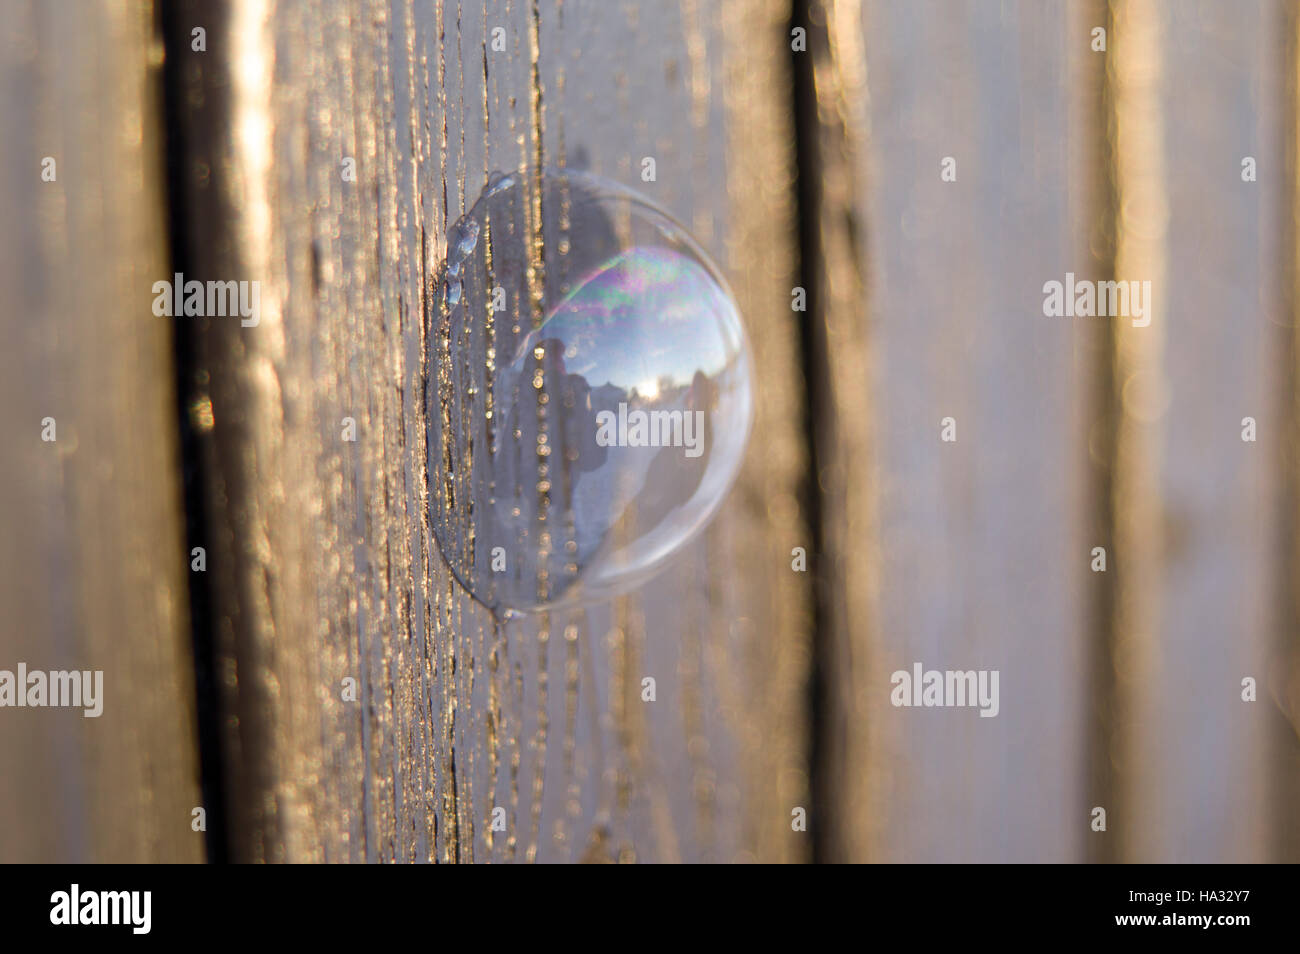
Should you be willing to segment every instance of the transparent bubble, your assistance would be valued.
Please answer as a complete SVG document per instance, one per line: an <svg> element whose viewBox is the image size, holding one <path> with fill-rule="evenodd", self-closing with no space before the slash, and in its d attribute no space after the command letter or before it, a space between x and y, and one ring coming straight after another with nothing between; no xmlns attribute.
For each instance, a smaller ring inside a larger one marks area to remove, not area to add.
<svg viewBox="0 0 1300 954"><path fill-rule="evenodd" d="M742 321L719 270L677 222L640 196L616 184L583 173L550 171L539 181L522 174L496 175L467 214L451 228L433 302L432 360L428 390L430 517L441 552L462 585L500 616L608 597L647 578L702 529L720 506L740 467L752 420L752 363Z"/></svg>

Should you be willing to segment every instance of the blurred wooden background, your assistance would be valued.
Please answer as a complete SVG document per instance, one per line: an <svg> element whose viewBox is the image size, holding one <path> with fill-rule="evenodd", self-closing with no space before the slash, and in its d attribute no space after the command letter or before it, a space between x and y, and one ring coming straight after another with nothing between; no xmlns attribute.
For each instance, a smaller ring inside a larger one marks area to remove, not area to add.
<svg viewBox="0 0 1300 954"><path fill-rule="evenodd" d="M0 813L0 860L125 859L280 861L1255 861L1300 859L1300 557L1296 389L1297 17L1287 0L1098 3L907 0L682 0L651 10L635 3L186 0L150 6L13 0L0 24L4 326L0 667L105 668L106 715L0 709ZM758 364L757 418L743 476L710 531L652 582L610 603L499 626L452 581L429 531L424 386L438 377L427 315L446 231L494 172L538 165L579 166L635 187L674 213L725 268L745 316ZM1044 318L1042 285L1067 273L1153 281L1154 322ZM154 318L147 288L170 274L261 282L261 321ZM1000 714L890 707L890 672L925 668L1000 670ZM193 546L205 547L208 570L185 585ZM59 156L58 183L40 181L44 155ZM44 416L59 418L59 442L39 441ZM795 285L809 289L809 312L790 310ZM808 549L811 573L792 570L792 548ZM1091 572L1093 546L1107 547L1107 572ZM641 702L642 677L656 677L658 701ZM1241 701L1242 678L1258 680L1258 702ZM1107 808L1107 831L1090 830L1093 806ZM196 805L209 808L206 834L190 826ZM657 182L639 181L645 156L656 158ZM940 441L942 418L956 419L957 442Z"/></svg>
<svg viewBox="0 0 1300 954"><path fill-rule="evenodd" d="M0 861L198 861L204 857L203 835L191 831L191 810L199 805L181 484L170 327L151 313L151 283L169 273L159 88L162 53L149 10L127 4L5 3L0 18L0 243L0 447L0 670L103 670L104 706L99 718L84 718L81 709L0 708Z"/></svg>

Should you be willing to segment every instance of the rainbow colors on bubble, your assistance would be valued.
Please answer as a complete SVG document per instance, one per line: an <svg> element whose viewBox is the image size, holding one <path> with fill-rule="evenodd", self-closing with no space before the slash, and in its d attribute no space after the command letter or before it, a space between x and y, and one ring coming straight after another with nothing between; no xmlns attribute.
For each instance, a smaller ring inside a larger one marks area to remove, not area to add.
<svg viewBox="0 0 1300 954"><path fill-rule="evenodd" d="M467 215L449 230L442 313L433 338L439 359L436 386L430 389L430 516L442 555L470 594L502 616L597 600L625 591L653 574L694 538L717 511L739 471L753 416L752 365L741 315L718 269L679 223L645 199L616 184L571 171L547 175L542 183L543 243L529 244L529 181L521 175L496 178ZM534 322L538 281L545 282L541 323Z"/></svg>

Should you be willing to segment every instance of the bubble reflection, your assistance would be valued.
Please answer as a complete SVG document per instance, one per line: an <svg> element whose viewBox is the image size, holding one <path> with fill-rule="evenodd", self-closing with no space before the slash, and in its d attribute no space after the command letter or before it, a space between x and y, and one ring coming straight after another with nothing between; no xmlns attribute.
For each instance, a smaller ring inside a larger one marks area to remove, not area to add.
<svg viewBox="0 0 1300 954"><path fill-rule="evenodd" d="M429 395L430 517L440 549L457 578L475 597L501 616L606 597L644 580L698 533L718 509L739 469L752 420L751 361L741 318L716 267L673 219L629 190L586 174L550 172L538 184L520 175L495 176L469 212L448 231L448 256L438 275L432 338L436 352ZM545 241L531 241L539 212Z"/></svg>

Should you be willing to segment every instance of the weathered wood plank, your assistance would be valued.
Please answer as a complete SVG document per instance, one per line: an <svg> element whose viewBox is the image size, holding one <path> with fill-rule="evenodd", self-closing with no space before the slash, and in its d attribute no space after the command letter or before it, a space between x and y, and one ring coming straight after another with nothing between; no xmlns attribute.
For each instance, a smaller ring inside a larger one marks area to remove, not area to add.
<svg viewBox="0 0 1300 954"><path fill-rule="evenodd" d="M1291 440L1275 422L1281 365L1270 358L1283 290L1278 265L1283 231L1268 211L1283 203L1283 180L1271 174L1244 182L1242 160L1249 155L1270 170L1282 169L1277 76L1281 51L1267 41L1279 22L1280 8L1268 2L1240 7L1230 16L1210 3L1173 8L1138 2L1112 4L1106 97L1112 141L1110 164L1114 277L1152 283L1151 323L1112 322L1107 385L1114 444L1101 440L1114 544L1114 603L1103 629L1113 681L1100 703L1110 706L1096 758L1106 760L1111 778L1100 801L1109 811L1107 832L1089 840L1095 857L1129 861L1262 861L1279 855L1275 824L1295 807L1275 811L1270 795L1290 756L1274 750L1274 708L1243 701L1243 678L1277 689L1270 653L1280 634L1274 593L1280 442ZM1263 431L1248 438L1246 417Z"/></svg>
<svg viewBox="0 0 1300 954"><path fill-rule="evenodd" d="M1227 7L1207 2L1151 7L1161 53L1156 90L1162 121L1157 129L1139 116L1159 156L1157 204L1130 222L1131 230L1164 239L1164 294L1151 328L1162 325L1160 369L1149 439L1158 449L1156 483L1160 578L1151 599L1158 607L1152 678L1132 688L1152 703L1146 741L1155 779L1135 820L1131 849L1138 860L1259 862L1275 859L1268 799L1272 778L1286 766L1268 751L1276 679L1268 657L1277 633L1273 611L1277 467L1269 448L1289 438L1276 424L1279 367L1272 330L1281 320L1280 244L1284 234L1275 211L1284 207L1280 46L1272 41L1281 21L1281 5L1264 0ZM1242 181L1242 160L1249 155L1263 168L1257 182ZM1242 702L1244 677L1260 684L1259 703ZM1256 442L1244 440L1247 416L1257 425Z"/></svg>
<svg viewBox="0 0 1300 954"><path fill-rule="evenodd" d="M168 276L160 115L161 48L150 4L19 3L7 5L0 31L0 214L6 228L0 263L0 335L0 420L5 457L0 474L0 600L6 618L0 636L0 669L102 671L102 715L85 719L80 708L0 708L0 861L194 861L203 858L203 835L190 827L199 800L186 575L170 326L152 313L151 284ZM52 181L42 180L44 158L54 160Z"/></svg>
<svg viewBox="0 0 1300 954"><path fill-rule="evenodd" d="M849 857L903 860L1064 860L1080 845L1083 689L1075 667L1083 645L1081 586L1088 565L1079 526L1080 492L1071 448L1080 383L1075 371L1073 329L1042 318L1042 283L1070 268L1073 223L1068 210L1069 64L1074 56L1063 5L914 4L867 3L858 44L866 65L839 68L866 75L867 96L848 97L852 123L869 132L855 160L858 190L818 213L829 222L852 212L862 224L858 268L866 277L866 311L828 313L829 339L857 343L857 353L836 356L832 368L848 383L864 361L873 373L869 414L841 414L837 422L848 442L870 433L878 479L859 481L856 466L841 480L847 512L878 513L878 560L867 579L849 578L842 588L876 595L844 618L836 668L852 667L841 714L850 755L866 760L841 771L845 784L836 794L843 849ZM1000 671L998 716L981 719L975 710L929 710L891 706L891 671L925 669ZM855 553L867 517L858 517L837 558L866 565ZM956 181L941 178L945 156L955 160ZM955 426L955 442L942 440L946 418ZM829 23L844 22L844 9L832 5ZM827 527L841 522L834 509L824 517Z"/></svg>
<svg viewBox="0 0 1300 954"><path fill-rule="evenodd" d="M197 276L261 281L262 317L255 329L219 319L199 323L197 356L214 425L201 439L210 482L207 505L235 857L252 860L669 860L807 857L807 843L790 831L790 809L806 803L804 682L808 656L807 585L790 569L790 548L807 539L796 495L804 474L796 348L788 295L793 282L792 153L784 12L779 2L736 0L718 14L690 2L648 14L630 5L311 3L289 10L241 0L209 28L208 52L186 58L194 79L187 129L190 264ZM496 625L449 575L430 532L425 391L441 379L429 301L448 226L474 201L492 170L534 172L541 165L579 165L641 189L680 217L729 272L751 332L760 379L754 442L741 480L711 531L658 578L611 604ZM640 182L641 157L656 157L657 182ZM641 678L657 678L658 702L640 701ZM359 703L342 698L344 678L359 680ZM494 807L506 808L505 832L489 829ZM356 183L342 179L344 158L356 158ZM342 439L345 417L356 420L356 443ZM231 240L208 240L214 224ZM498 27L506 49L491 48Z"/></svg>

